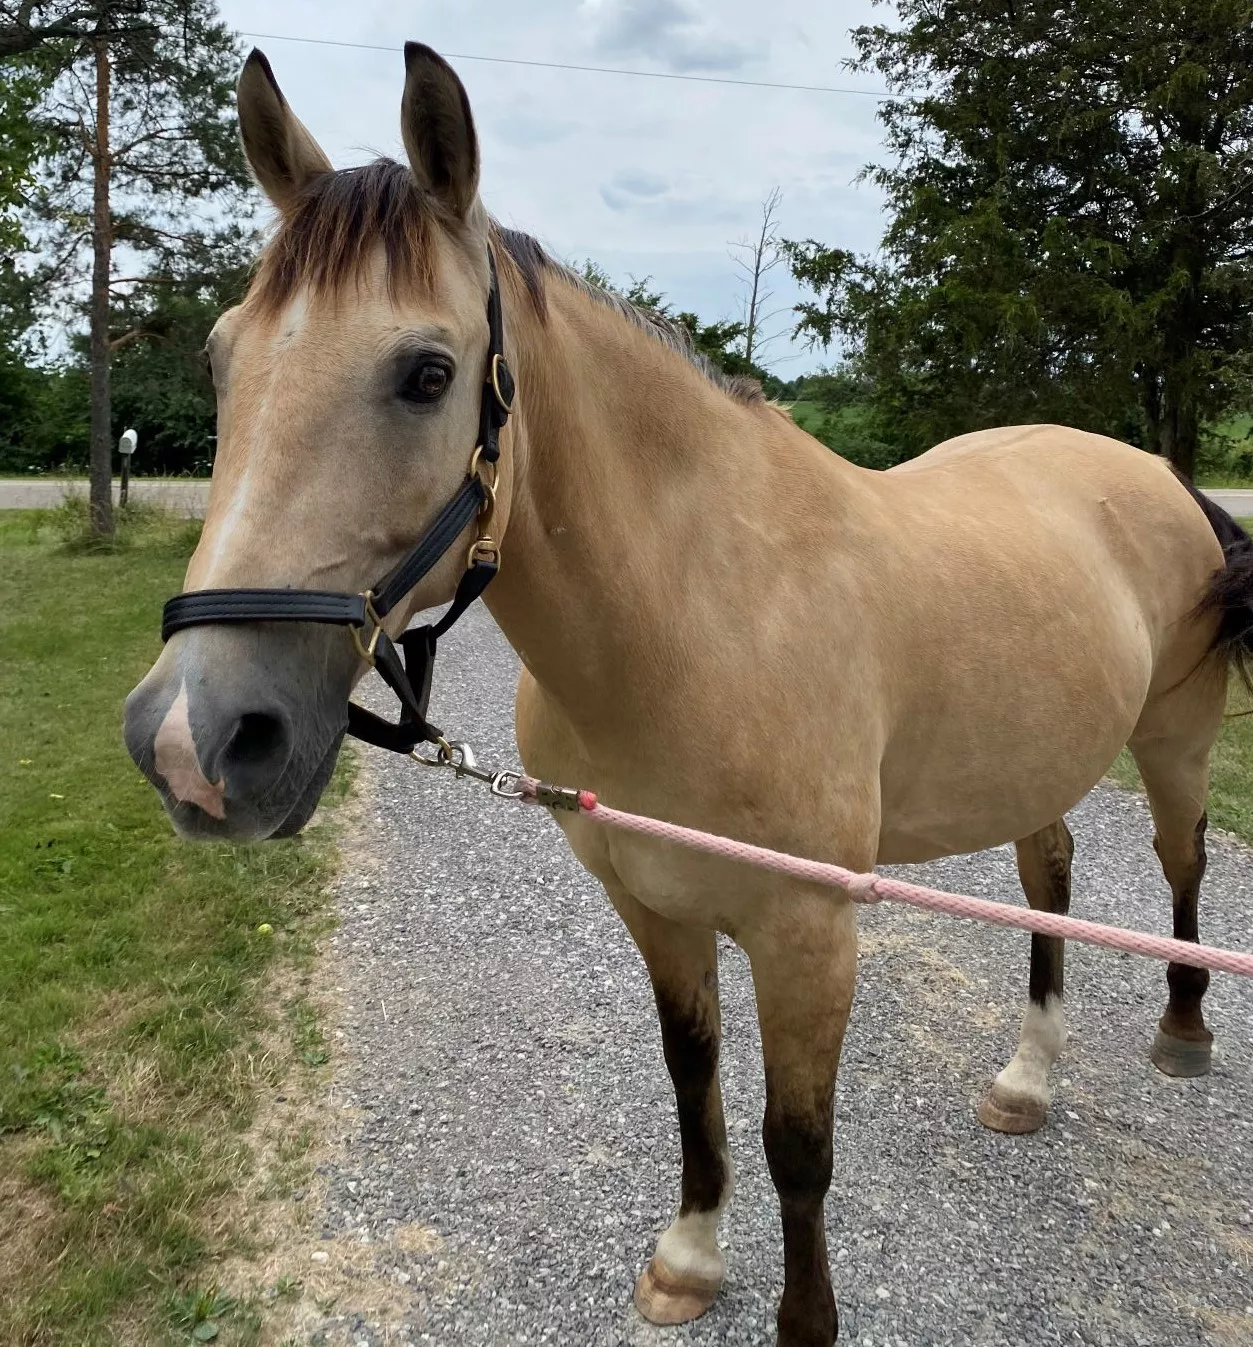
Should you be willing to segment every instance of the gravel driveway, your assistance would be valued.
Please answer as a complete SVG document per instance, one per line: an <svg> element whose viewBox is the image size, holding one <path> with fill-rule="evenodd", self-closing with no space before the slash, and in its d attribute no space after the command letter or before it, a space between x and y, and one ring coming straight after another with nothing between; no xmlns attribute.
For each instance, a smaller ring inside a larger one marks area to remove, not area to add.
<svg viewBox="0 0 1253 1347"><path fill-rule="evenodd" d="M344 991L337 1090L365 1119L330 1172L322 1240L382 1243L398 1300L386 1321L343 1296L312 1341L360 1344L771 1344L782 1270L777 1208L758 1139L765 1098L748 963L730 943L723 945L724 1093L739 1188L724 1227L729 1279L716 1306L698 1323L662 1332L644 1324L629 1305L633 1282L677 1196L678 1136L643 962L594 882L573 862L548 816L490 800L481 789L370 750L362 816L375 866L344 878L331 975ZM1012 1054L1026 987L1027 937L883 906L862 915L863 968L838 1086L835 1175L826 1215L844 1343L876 1347L1086 1344L1134 1347L1253 1343L1253 984L1217 976L1206 1005L1218 1041L1214 1074L1202 1081L1168 1081L1150 1066L1146 1052L1166 993L1162 965L1071 946L1066 969L1072 1030L1048 1127L1032 1137L995 1136L976 1124L973 1108L986 1082ZM1168 931L1168 894L1152 853L1147 812L1141 799L1103 787L1076 811L1075 914ZM442 645L434 718L493 764L516 763L511 726L516 660L480 607ZM1253 921L1253 854L1215 837L1202 904L1203 938L1248 949ZM1017 897L1011 849L900 871L965 893Z"/></svg>

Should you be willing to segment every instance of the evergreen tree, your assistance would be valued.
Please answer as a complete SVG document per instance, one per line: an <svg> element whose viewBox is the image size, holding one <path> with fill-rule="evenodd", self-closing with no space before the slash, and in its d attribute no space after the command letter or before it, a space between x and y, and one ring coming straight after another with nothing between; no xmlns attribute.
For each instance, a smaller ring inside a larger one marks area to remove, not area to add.
<svg viewBox="0 0 1253 1347"><path fill-rule="evenodd" d="M233 34L220 22L212 0L51 0L42 4L7 5L0 13L0 49L34 33L26 48L56 66L57 78L38 108L38 125L55 139L46 166L38 243L44 261L40 282L64 302L77 298L89 274L91 515L95 530L112 532L111 483L112 449L110 361L116 347L141 338L133 326L115 332L112 319L118 298L141 288L183 284L191 270L205 275L219 265L233 266L244 233L248 178L235 127L233 86L243 56Z"/></svg>
<svg viewBox="0 0 1253 1347"><path fill-rule="evenodd" d="M886 193L891 219L877 261L811 241L787 245L795 274L817 297L800 308L800 329L824 344L840 338L872 379L879 410L892 432L912 453L951 433L1007 422L1057 420L1135 438L1191 475L1201 427L1248 393L1253 331L1253 0L1093 0L1062 6L1031 0L897 0L900 25L856 29L857 70L876 71L898 95L881 112L895 163L867 171Z"/></svg>

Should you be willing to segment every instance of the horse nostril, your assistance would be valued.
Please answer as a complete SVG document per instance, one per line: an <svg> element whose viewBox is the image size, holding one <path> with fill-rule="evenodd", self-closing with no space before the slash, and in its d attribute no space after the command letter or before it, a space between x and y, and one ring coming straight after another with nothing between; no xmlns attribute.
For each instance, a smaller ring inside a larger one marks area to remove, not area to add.
<svg viewBox="0 0 1253 1347"><path fill-rule="evenodd" d="M220 761L220 772L225 779L228 795L244 795L255 794L273 784L284 771L290 756L290 736L286 722L273 714L256 712L242 715Z"/></svg>
<svg viewBox="0 0 1253 1347"><path fill-rule="evenodd" d="M282 748L286 739L285 728L276 717L262 713L249 713L242 716L227 751L227 758L239 764L254 765L264 762Z"/></svg>

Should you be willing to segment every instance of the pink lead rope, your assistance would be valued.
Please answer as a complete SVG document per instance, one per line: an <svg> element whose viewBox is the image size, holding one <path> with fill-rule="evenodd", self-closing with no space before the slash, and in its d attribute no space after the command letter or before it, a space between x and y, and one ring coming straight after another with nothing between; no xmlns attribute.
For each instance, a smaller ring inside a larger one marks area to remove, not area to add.
<svg viewBox="0 0 1253 1347"><path fill-rule="evenodd" d="M843 889L856 902L900 901L924 910L1011 927L1112 949L1253 978L1253 954L1227 950L945 892L871 873L860 874L836 865L798 857L601 805L592 791L558 792L530 777L516 778L520 799L549 805L552 794L577 797L577 810L587 818L612 827L663 840L812 883Z"/></svg>

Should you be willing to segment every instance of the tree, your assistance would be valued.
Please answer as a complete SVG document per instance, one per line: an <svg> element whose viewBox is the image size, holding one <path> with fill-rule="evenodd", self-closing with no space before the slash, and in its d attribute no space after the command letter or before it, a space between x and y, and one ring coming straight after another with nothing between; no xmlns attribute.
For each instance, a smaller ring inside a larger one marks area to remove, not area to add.
<svg viewBox="0 0 1253 1347"><path fill-rule="evenodd" d="M780 334L763 332L764 326L779 316L780 310L769 310L774 293L769 287L769 275L783 259L778 232L779 228L778 213L782 198L781 188L775 187L762 202L760 226L756 237L732 244L734 263L743 275L746 290L743 311L744 360L752 367L756 355L759 364L763 349Z"/></svg>
<svg viewBox="0 0 1253 1347"><path fill-rule="evenodd" d="M92 3L67 4L60 0L5 0L0 5L0 60L16 57L33 51L44 44L60 39L90 40L99 33L99 6ZM118 22L110 25L109 33L116 33L130 26L124 13Z"/></svg>
<svg viewBox="0 0 1253 1347"><path fill-rule="evenodd" d="M35 168L40 157L50 147L46 130L36 125L33 114L50 81L38 62L14 60L0 63L0 258L11 264L15 254L26 247L21 215L36 181Z"/></svg>
<svg viewBox="0 0 1253 1347"><path fill-rule="evenodd" d="M126 426L137 430L144 471L165 474L207 474L212 462L217 402L201 356L206 339L222 310L242 300L249 274L247 241L242 241L234 264L217 267L209 274L193 272L162 284L137 287L115 304L111 383L115 432Z"/></svg>
<svg viewBox="0 0 1253 1347"><path fill-rule="evenodd" d="M1253 316L1253 0L1092 0L1064 7L1035 0L898 0L899 29L871 25L855 30L856 70L876 71L898 95L881 110L895 164L866 171L886 193L892 217L876 261L810 241L785 244L795 275L817 298L800 306L798 329L824 345L840 339L870 377L884 420L910 452L958 431L1015 420L1061 420L1135 439L1191 475L1201 428L1248 391Z"/></svg>
<svg viewBox="0 0 1253 1347"><path fill-rule="evenodd" d="M580 264L573 264L573 269L585 280L590 284L605 290L612 290L616 289L608 272L591 258L587 258Z"/></svg>
<svg viewBox="0 0 1253 1347"><path fill-rule="evenodd" d="M32 416L38 380L28 367L31 342L27 339L33 320L33 291L29 275L17 266L17 257L27 246L22 216L30 203L30 195L36 184L36 164L48 147L47 138L33 120L33 113L49 82L37 61L28 59L0 62L0 455L11 441L16 427Z"/></svg>
<svg viewBox="0 0 1253 1347"><path fill-rule="evenodd" d="M177 282L189 254L208 270L223 239L229 256L238 245L248 179L233 120L233 81L242 57L234 35L219 21L213 0L49 0L45 3L5 4L0 32L0 52L17 41L57 62L58 78L39 108L40 125L55 136L55 149L49 159L40 245L45 261L41 279L62 296L78 294L90 254L91 514L95 531L112 532L111 481L112 449L110 360L117 343L136 339L132 328L117 334L110 325L116 297L134 286Z"/></svg>

